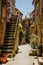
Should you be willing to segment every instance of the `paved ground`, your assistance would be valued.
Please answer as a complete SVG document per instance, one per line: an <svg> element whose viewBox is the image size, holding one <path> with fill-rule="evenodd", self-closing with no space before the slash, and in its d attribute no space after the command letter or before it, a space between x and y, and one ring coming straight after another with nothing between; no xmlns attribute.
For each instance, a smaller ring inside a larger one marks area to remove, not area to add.
<svg viewBox="0 0 43 65"><path fill-rule="evenodd" d="M33 65L33 63L34 57L30 56L29 55L29 50L32 48L28 45L30 44L25 44L27 45L23 45L19 46L19 53L13 58L16 60L11 60L5 64L1 64L4 65Z"/></svg>

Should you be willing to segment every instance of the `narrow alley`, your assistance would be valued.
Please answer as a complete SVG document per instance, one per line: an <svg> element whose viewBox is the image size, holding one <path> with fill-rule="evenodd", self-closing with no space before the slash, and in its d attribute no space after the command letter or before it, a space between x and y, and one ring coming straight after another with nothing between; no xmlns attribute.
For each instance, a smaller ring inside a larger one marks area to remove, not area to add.
<svg viewBox="0 0 43 65"><path fill-rule="evenodd" d="M43 65L43 0L0 0L0 65Z"/></svg>
<svg viewBox="0 0 43 65"><path fill-rule="evenodd" d="M33 58L33 56L29 56L29 50L32 48L28 45L30 44L27 44L19 46L19 50L18 53L14 58L14 60L11 60L10 58L9 62L5 63L7 64L1 64L4 65L33 65L34 56Z"/></svg>

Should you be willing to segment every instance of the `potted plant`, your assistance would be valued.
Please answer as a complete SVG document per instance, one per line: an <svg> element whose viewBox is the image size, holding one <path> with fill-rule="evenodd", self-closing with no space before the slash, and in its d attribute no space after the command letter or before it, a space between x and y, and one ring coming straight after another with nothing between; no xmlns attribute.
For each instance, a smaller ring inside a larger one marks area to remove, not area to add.
<svg viewBox="0 0 43 65"><path fill-rule="evenodd" d="M37 56L41 56L42 54L41 55L42 51L42 43L38 43L37 46Z"/></svg>
<svg viewBox="0 0 43 65"><path fill-rule="evenodd" d="M39 37L35 34L33 33L31 36L30 42L33 49L34 49L35 49L37 45L39 42ZM34 47L35 48L33 48L33 47Z"/></svg>

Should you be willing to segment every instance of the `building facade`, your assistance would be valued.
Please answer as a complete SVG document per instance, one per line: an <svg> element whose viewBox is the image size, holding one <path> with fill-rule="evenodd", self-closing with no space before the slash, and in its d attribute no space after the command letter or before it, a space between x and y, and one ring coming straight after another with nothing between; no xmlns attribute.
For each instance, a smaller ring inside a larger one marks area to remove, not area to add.
<svg viewBox="0 0 43 65"><path fill-rule="evenodd" d="M40 42L43 42L43 0L33 0L33 4L35 8L35 20L37 32L36 31L37 34L40 38Z"/></svg>
<svg viewBox="0 0 43 65"><path fill-rule="evenodd" d="M1 19L0 24L0 44L1 50L0 48L1 52L6 53L7 53L12 56L14 56L16 51L17 51L18 47L18 40L19 34L17 29L18 23L18 17L15 13L15 0L0 0L1 7L0 5L1 9L0 7L0 21ZM16 43L16 41L17 41L17 42Z"/></svg>
<svg viewBox="0 0 43 65"><path fill-rule="evenodd" d="M21 24L23 14L22 13L18 8L15 8L16 14L17 16L18 14L19 21Z"/></svg>
<svg viewBox="0 0 43 65"><path fill-rule="evenodd" d="M30 26L30 22L33 20L30 18L26 18L22 20L23 29L25 33L25 38L24 36L25 43L29 43L29 36Z"/></svg>
<svg viewBox="0 0 43 65"><path fill-rule="evenodd" d="M7 0L6 1L4 0L0 0L0 46L3 45L4 37L6 26L6 6Z"/></svg>
<svg viewBox="0 0 43 65"><path fill-rule="evenodd" d="M32 22L35 22L35 10L33 10L30 14L30 18L32 18Z"/></svg>

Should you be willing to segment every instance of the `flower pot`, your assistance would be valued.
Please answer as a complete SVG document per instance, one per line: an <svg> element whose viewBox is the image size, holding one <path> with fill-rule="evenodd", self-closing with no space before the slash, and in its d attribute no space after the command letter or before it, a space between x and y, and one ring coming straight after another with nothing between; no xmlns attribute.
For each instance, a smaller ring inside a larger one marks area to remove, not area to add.
<svg viewBox="0 0 43 65"><path fill-rule="evenodd" d="M41 53L40 49L37 49L37 56L40 56L41 54Z"/></svg>
<svg viewBox="0 0 43 65"><path fill-rule="evenodd" d="M7 59L6 57L2 57L1 60L2 63L4 63L8 60Z"/></svg>
<svg viewBox="0 0 43 65"><path fill-rule="evenodd" d="M31 46L33 50L34 48L35 50L35 46L34 45Z"/></svg>

